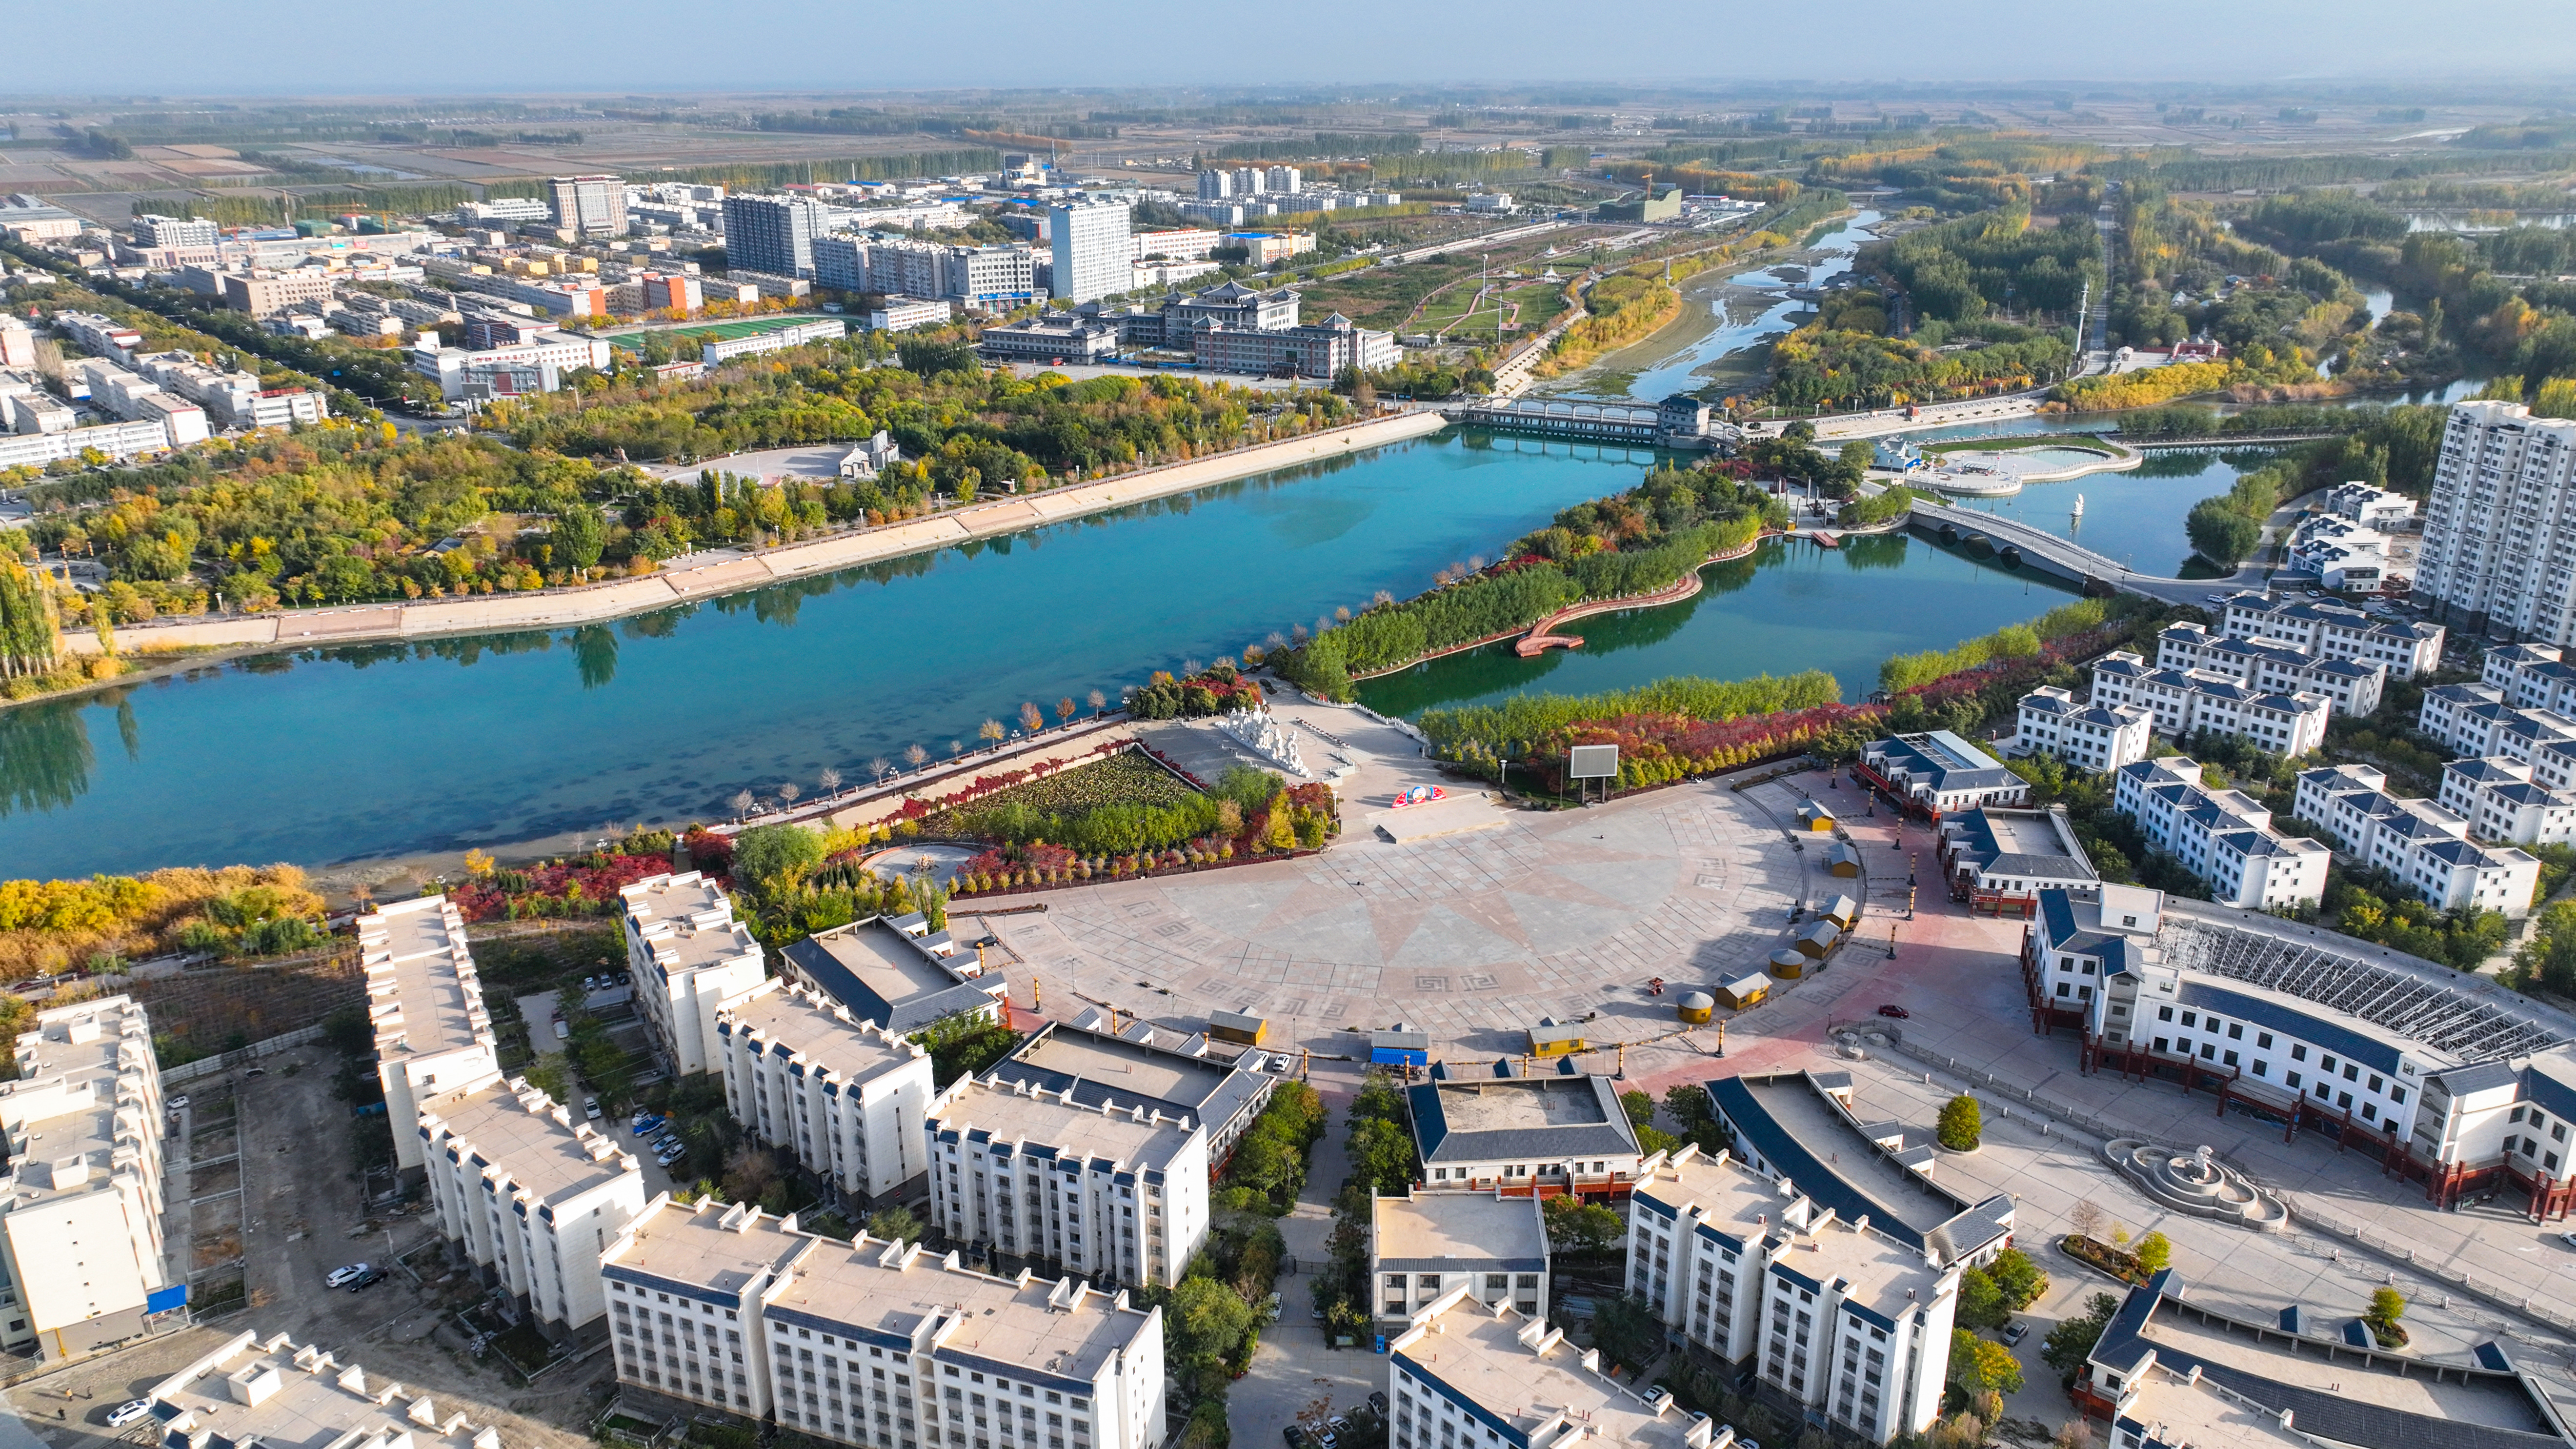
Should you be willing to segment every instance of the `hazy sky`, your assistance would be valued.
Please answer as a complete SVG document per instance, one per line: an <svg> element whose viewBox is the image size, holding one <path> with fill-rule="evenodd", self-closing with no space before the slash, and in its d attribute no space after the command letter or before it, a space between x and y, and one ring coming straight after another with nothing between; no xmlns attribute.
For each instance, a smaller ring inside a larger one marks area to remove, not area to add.
<svg viewBox="0 0 2576 1449"><path fill-rule="evenodd" d="M1126 85L1650 79L1727 83L1782 78L2078 83L2085 80L2526 79L2576 76L2576 4L2558 0L2501 8L2437 0L2170 0L2145 5L2083 0L1856 0L1808 5L1766 0L1646 0L1596 7L1518 0L1307 0L1290 6L1230 0L972 0L968 3L809 0L428 6L363 3L321 7L284 0L129 0L111 8L36 4L13 19L6 87L21 94L413 94L508 88L552 91Z"/></svg>

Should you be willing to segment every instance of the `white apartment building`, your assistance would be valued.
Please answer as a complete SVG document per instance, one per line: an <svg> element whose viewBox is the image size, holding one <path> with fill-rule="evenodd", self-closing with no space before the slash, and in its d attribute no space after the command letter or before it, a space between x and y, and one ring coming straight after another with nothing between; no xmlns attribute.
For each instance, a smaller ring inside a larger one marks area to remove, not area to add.
<svg viewBox="0 0 2576 1449"><path fill-rule="evenodd" d="M556 225L587 235L623 236L627 231L626 190L621 178L611 175L585 175L553 178L549 180L549 210Z"/></svg>
<svg viewBox="0 0 2576 1449"><path fill-rule="evenodd" d="M1018 1449L1153 1449L1162 1442L1163 1363L1161 1314L1071 1279L999 1278L961 1268L956 1258L860 1235L849 1244L800 1232L794 1218L767 1218L757 1207L679 1204L658 1198L610 1248L604 1260L618 1377L627 1388L756 1420L770 1415L806 1436L871 1449L941 1443L948 1432Z"/></svg>
<svg viewBox="0 0 2576 1449"><path fill-rule="evenodd" d="M67 362L66 377L78 397L83 389L93 402L127 421L160 424L171 447L181 447L206 440L213 435L204 409L168 392L145 377L101 358L82 358Z"/></svg>
<svg viewBox="0 0 2576 1449"><path fill-rule="evenodd" d="M522 1080L494 1077L429 1099L421 1109L415 1129L441 1231L460 1246L488 1283L514 1295L549 1336L567 1340L600 1319L607 1309L598 1269L601 1253L647 1202L638 1160L569 1109Z"/></svg>
<svg viewBox="0 0 2576 1449"><path fill-rule="evenodd" d="M2068 690L2042 685L2019 701L2015 735L2001 746L2008 758L2044 754L2097 773L2105 773L2146 757L2154 724L2153 712L2137 705L2079 704Z"/></svg>
<svg viewBox="0 0 2576 1449"><path fill-rule="evenodd" d="M773 1406L763 1307L792 1261L812 1249L816 1240L797 1231L795 1216L771 1217L750 1204L678 1203L663 1192L636 1214L601 1255L599 1269L605 1293L617 1377L622 1387L698 1409L711 1409L759 1422Z"/></svg>
<svg viewBox="0 0 2576 1449"><path fill-rule="evenodd" d="M167 1449L230 1449L234 1446L337 1445L369 1449L504 1449L497 1429L472 1425L464 1413L396 1380L371 1378L358 1363L340 1364L331 1353L310 1345L298 1349L282 1332L263 1339L247 1328L158 1383L149 1393L153 1442Z"/></svg>
<svg viewBox="0 0 2576 1449"><path fill-rule="evenodd" d="M2411 539L2382 531L2330 513L2304 517L2293 527L2285 551L2285 561L2293 572L2315 575L2325 589L2341 593L2377 594L2410 587L2414 565Z"/></svg>
<svg viewBox="0 0 2576 1449"><path fill-rule="evenodd" d="M674 1075L708 1071L719 1062L720 1049L716 1026L719 1011L759 985L767 977L763 952L747 927L733 917L730 897L698 871L652 877L621 889L622 917L635 996Z"/></svg>
<svg viewBox="0 0 2576 1449"><path fill-rule="evenodd" d="M1369 1283L1377 1316L1404 1319L1435 1304L1447 1292L1463 1287L1470 1297L1490 1307L1510 1306L1525 1318L1544 1317L1548 1303L1549 1243L1541 1203L1535 1196L1507 1197L1498 1192L1425 1192L1411 1186L1405 1196L1374 1198L1370 1243Z"/></svg>
<svg viewBox="0 0 2576 1449"><path fill-rule="evenodd" d="M2277 693L2249 687L2227 676L2202 669L2150 668L2140 656L2128 651L2112 651L2095 663L2092 698L2106 706L2147 710L2159 731L2185 741L2198 733L2249 740L2262 750L2294 759L2322 747L2332 704L2324 695Z"/></svg>
<svg viewBox="0 0 2576 1449"><path fill-rule="evenodd" d="M587 337L545 329L515 343L477 350L437 346L432 333L411 350L411 371L436 382L445 400L557 390L564 375L584 367L604 372L612 365L612 346L605 338ZM509 374L513 379L507 387L493 385L496 374Z"/></svg>
<svg viewBox="0 0 2576 1449"><path fill-rule="evenodd" d="M2486 848L2469 839L2470 819L2430 800L2386 795L2384 773L2367 765L2349 764L2301 772L2295 796L2298 815L2323 827L2349 857L2390 874L2416 896L2445 909L2497 910L2514 919L2529 913L2539 880L2539 861L2517 848Z"/></svg>
<svg viewBox="0 0 2576 1449"><path fill-rule="evenodd" d="M1070 1093L961 1080L928 1122L934 1224L953 1240L990 1245L1004 1255L1055 1263L1106 1282L1174 1285L1208 1234L1208 1161L1206 1129L1193 1118L1172 1119L1140 1105L1083 1106Z"/></svg>
<svg viewBox="0 0 2576 1449"><path fill-rule="evenodd" d="M1166 228L1133 233L1133 259L1140 262L1157 259L1179 262L1204 261L1223 241L1222 233L1212 228Z"/></svg>
<svg viewBox="0 0 2576 1449"><path fill-rule="evenodd" d="M2358 481L2350 481L2329 490L2325 499L2325 508L2331 515L2374 529L2390 531L2411 523L2416 517L2416 503L2408 497Z"/></svg>
<svg viewBox="0 0 2576 1449"><path fill-rule="evenodd" d="M946 301L933 301L907 297L889 296L880 303L869 307L862 315L862 325L869 331L896 332L948 325L954 318L954 305Z"/></svg>
<svg viewBox="0 0 2576 1449"><path fill-rule="evenodd" d="M264 389L256 375L246 371L224 371L201 364L193 355L181 352L138 354L135 369L153 383L199 405L218 424L229 427L282 427L319 422L324 413L320 398L303 388Z"/></svg>
<svg viewBox="0 0 2576 1449"><path fill-rule="evenodd" d="M57 460L75 458L92 449L119 460L167 451L172 447L167 427L159 421L123 422L56 431L33 432L0 437L0 468L22 466L40 467ZM13 411L22 399L12 398Z"/></svg>
<svg viewBox="0 0 2576 1449"><path fill-rule="evenodd" d="M927 1049L853 1016L847 1007L807 988L770 977L720 1007L715 1022L716 1069L724 1079L729 1114L757 1139L787 1147L801 1164L848 1197L867 1202L895 1193L927 1169L924 1123L939 1098Z"/></svg>
<svg viewBox="0 0 2576 1449"><path fill-rule="evenodd" d="M497 1047L459 910L442 894L384 906L356 922L378 1066L400 1167L409 1175L422 1171L426 1158L415 1128L422 1105L432 1097L498 1075Z"/></svg>
<svg viewBox="0 0 2576 1449"><path fill-rule="evenodd" d="M2388 675L2385 663L2311 656L2286 640L2210 634L2202 625L2183 622L2169 627L2159 634L2157 662L2158 669L2202 670L2225 676L2245 686L2271 692L2322 694L2341 712L2353 716L2369 715L2378 708Z"/></svg>
<svg viewBox="0 0 2576 1449"><path fill-rule="evenodd" d="M1842 1432L1876 1444L1924 1431L1939 1414L1962 1264L1873 1227L1866 1213L1849 1222L1803 1193L1793 1182L1756 1172L1723 1153L1705 1158L1688 1145L1647 1159L1631 1200L1628 1287L1655 1308L1672 1332Z"/></svg>
<svg viewBox="0 0 2576 1449"><path fill-rule="evenodd" d="M0 1084L0 1125L9 1159L0 1190L0 1347L53 1361L142 1333L147 1313L177 1307L183 1295L169 1273L162 1223L164 1104L148 1020L142 1006L120 994L37 1012L33 1029L15 1038L16 1081Z"/></svg>
<svg viewBox="0 0 2576 1449"><path fill-rule="evenodd" d="M1131 284L1133 254L1128 203L1117 201L1085 199L1058 203L1049 207L1048 234L1052 249L1052 285L1054 297L1077 304L1117 293Z"/></svg>
<svg viewBox="0 0 2576 1449"><path fill-rule="evenodd" d="M2499 691L2503 699L2515 707L2550 711L2563 715L2576 713L2576 664L2566 663L2558 646L2538 644L2512 644L2488 649L2481 669L2481 682Z"/></svg>
<svg viewBox="0 0 2576 1449"><path fill-rule="evenodd" d="M143 338L140 332L101 315L68 310L54 312L50 318L51 325L88 353L121 364L128 361L142 346Z"/></svg>
<svg viewBox="0 0 2576 1449"><path fill-rule="evenodd" d="M1592 1440L1660 1449L1729 1449L1735 1432L1703 1416L1681 1412L1668 1392L1645 1399L1602 1373L1598 1350L1578 1350L1541 1318L1524 1317L1509 1306L1488 1307L1461 1286L1412 1316L1409 1328L1389 1345L1389 1449L1444 1449L1482 1444L1506 1444L1518 1449L1573 1449Z"/></svg>
<svg viewBox="0 0 2576 1449"><path fill-rule="evenodd" d="M2318 659L2339 659L2386 664L2391 679L2406 680L2438 668L2446 632L2442 626L2383 617L2349 605L2314 599L2275 598L2255 590L2230 595L2224 606L2223 632L2232 636L2283 641Z"/></svg>
<svg viewBox="0 0 2576 1449"><path fill-rule="evenodd" d="M2170 756L2126 766L2114 776L2114 807L2135 820L2151 847L2167 854L2209 886L2214 901L2257 910L2321 900L2331 853L2314 839L2284 836L2272 825L2270 811L2239 790L2211 791L2203 786L2200 765L2185 756Z"/></svg>
<svg viewBox="0 0 2576 1449"><path fill-rule="evenodd" d="M2576 791L2554 788L2535 779L2534 765L2503 758L2453 761L2446 765L2438 798L2441 805L2467 822L2471 836L2521 845L2568 843L2576 838Z"/></svg>
<svg viewBox="0 0 2576 1449"><path fill-rule="evenodd" d="M2519 707L2506 701L2503 691L2490 684L2459 684L2443 685L2424 692L2417 727L2455 755L2474 757L2499 756L2528 762L2548 747L2576 744L2576 718L2548 709Z"/></svg>
<svg viewBox="0 0 2576 1449"><path fill-rule="evenodd" d="M2481 633L2491 629L2522 639L2562 646L2576 642L2576 523L2568 513L2567 496L2576 462L2576 422L2533 417L2527 407L2497 401L2454 404L2442 440L2418 563L2418 597Z"/></svg>
<svg viewBox="0 0 2576 1449"><path fill-rule="evenodd" d="M965 1269L955 1257L860 1235L847 1245L826 1239L791 1264L763 1307L778 1420L784 1425L830 1442L887 1449L913 1440L907 1419L918 1419L922 1441L983 1442L997 1449L1154 1449L1165 1441L1164 1332L1159 1309L1138 1309L1124 1292L1104 1292L1073 1277L1050 1281L1025 1272L1002 1278Z"/></svg>

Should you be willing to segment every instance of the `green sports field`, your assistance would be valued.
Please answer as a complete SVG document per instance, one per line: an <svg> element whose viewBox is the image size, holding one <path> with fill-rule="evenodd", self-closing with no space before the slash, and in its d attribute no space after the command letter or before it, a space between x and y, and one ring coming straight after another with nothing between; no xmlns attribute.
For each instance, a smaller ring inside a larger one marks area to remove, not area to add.
<svg viewBox="0 0 2576 1449"><path fill-rule="evenodd" d="M650 334L701 341L736 339L829 319L809 314L790 314L747 319L692 323L675 326L629 328L601 334L613 341L626 341Z"/></svg>

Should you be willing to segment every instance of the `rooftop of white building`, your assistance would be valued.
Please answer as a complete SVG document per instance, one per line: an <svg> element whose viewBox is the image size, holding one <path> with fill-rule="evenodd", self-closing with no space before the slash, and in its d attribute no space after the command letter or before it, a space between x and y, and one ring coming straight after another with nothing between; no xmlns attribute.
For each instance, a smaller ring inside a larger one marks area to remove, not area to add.
<svg viewBox="0 0 2576 1449"><path fill-rule="evenodd" d="M686 970L732 963L761 949L745 925L733 918L730 898L711 881L695 871L653 878L622 889L620 893L625 908L664 970Z"/></svg>
<svg viewBox="0 0 2576 1449"><path fill-rule="evenodd" d="M752 1034L774 1051L784 1050L812 1067L828 1071L845 1084L857 1085L927 1054L923 1047L856 1018L849 1010L819 993L774 976L724 1007L718 1014L718 1030Z"/></svg>
<svg viewBox="0 0 2576 1449"><path fill-rule="evenodd" d="M445 1449L501 1449L497 1431L470 1425L457 1400L444 1409L430 1396L389 1379L381 1380L314 1347L296 1348L282 1333L263 1340L247 1330L164 1380L151 1392L163 1427L163 1444L201 1449L258 1444L278 1449L394 1449L438 1445Z"/></svg>
<svg viewBox="0 0 2576 1449"><path fill-rule="evenodd" d="M693 1206L673 1200L664 1192L627 1224L602 1255L602 1276L636 1285L688 1291L707 1299L742 1306L742 1293L765 1274L772 1274L822 1240L797 1232L795 1216L771 1217L751 1205L727 1205L705 1200Z"/></svg>
<svg viewBox="0 0 2576 1449"><path fill-rule="evenodd" d="M1374 1254L1381 1268L1396 1271L1442 1271L1444 1266L1472 1262L1500 1271L1539 1272L1547 1268L1548 1240L1539 1202L1533 1197L1502 1197L1498 1193L1414 1191L1408 1197L1377 1197L1374 1204Z"/></svg>
<svg viewBox="0 0 2576 1449"><path fill-rule="evenodd" d="M389 905L358 919L358 932L379 1059L403 1054L419 1057L493 1041L461 915L443 894Z"/></svg>
<svg viewBox="0 0 2576 1449"><path fill-rule="evenodd" d="M440 1094L423 1102L420 1129L427 1139L442 1129L471 1149L476 1158L542 1203L566 1202L641 1170L636 1158L566 1108L523 1080L491 1078L464 1090Z"/></svg>
<svg viewBox="0 0 2576 1449"><path fill-rule="evenodd" d="M990 1140L1056 1148L1135 1169L1166 1168L1200 1126L1196 1119L1160 1118L1140 1101L1130 1104L1113 1099L1106 1109L1069 1102L1056 1093L996 1086L978 1081L964 1083L925 1124L934 1135L957 1133L969 1141Z"/></svg>
<svg viewBox="0 0 2576 1449"><path fill-rule="evenodd" d="M770 1318L828 1331L852 1329L884 1346L928 1346L936 1357L1012 1377L1045 1376L1060 1390L1086 1393L1112 1358L1160 1327L1153 1314L1128 1307L1124 1294L1102 1293L1072 1279L1000 1278L959 1267L955 1258L861 1234L848 1244L824 1238L794 1264L788 1284L770 1299Z"/></svg>
<svg viewBox="0 0 2576 1449"><path fill-rule="evenodd" d="M17 1036L14 1051L20 1079L0 1085L0 1131L5 1131L9 1161L0 1203L14 1209L107 1187L115 1169L137 1159L161 1128L159 1103L146 1097L153 1060L148 1021L142 1006L121 995L48 1010L38 1014L36 1029Z"/></svg>
<svg viewBox="0 0 2576 1449"><path fill-rule="evenodd" d="M1391 1346L1391 1352L1417 1366L1455 1394L1504 1419L1531 1449L1549 1449L1591 1439L1678 1449L1710 1443L1711 1425L1671 1407L1659 1412L1625 1387L1584 1366L1586 1354L1538 1319L1525 1318L1507 1305L1489 1309L1459 1287L1413 1317L1411 1328Z"/></svg>

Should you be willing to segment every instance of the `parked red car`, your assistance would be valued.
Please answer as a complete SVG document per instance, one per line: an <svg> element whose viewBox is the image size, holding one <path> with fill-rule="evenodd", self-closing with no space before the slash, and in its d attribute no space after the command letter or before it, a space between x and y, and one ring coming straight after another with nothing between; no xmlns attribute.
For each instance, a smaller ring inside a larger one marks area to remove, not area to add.
<svg viewBox="0 0 2576 1449"><path fill-rule="evenodd" d="M1910 1013L1906 1008L1893 1004L1882 1004L1877 1009L1877 1014L1882 1017L1901 1019L1910 1018Z"/></svg>

